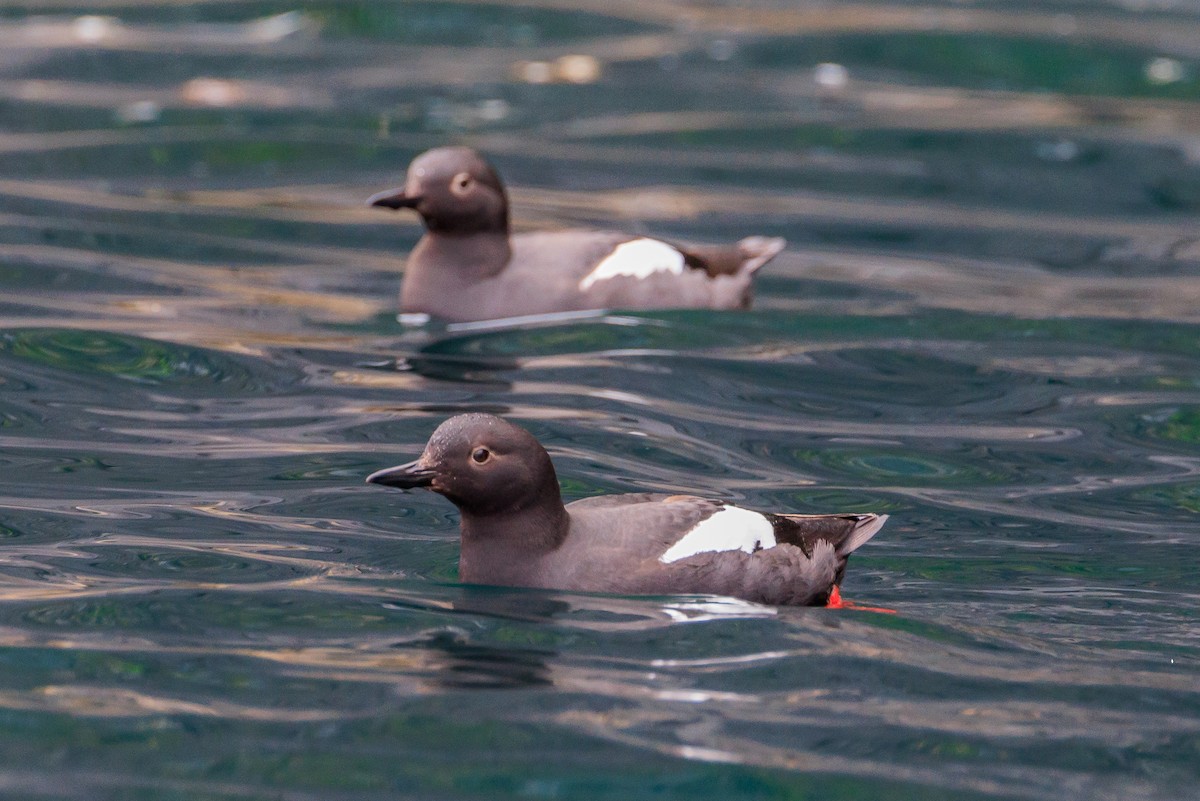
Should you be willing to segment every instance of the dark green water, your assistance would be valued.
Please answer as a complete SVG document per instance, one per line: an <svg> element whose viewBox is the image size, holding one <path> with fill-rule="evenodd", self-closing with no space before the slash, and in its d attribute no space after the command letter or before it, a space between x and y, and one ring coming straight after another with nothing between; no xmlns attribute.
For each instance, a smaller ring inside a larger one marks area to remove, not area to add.
<svg viewBox="0 0 1200 801"><path fill-rule="evenodd" d="M47 0L0 4L0 797L18 799L1146 799L1195 798L1200 768L1200 14L1194 4L954 4L413 3L142 2L83 4ZM757 607L710 597L626 598L458 586L456 516L441 497L364 486L366 473L413 456L440 420L466 409L501 412L530 427L553 452L567 496L649 490L698 492L776 511L888 511L891 523L851 561L846 596L899 614ZM449 141L472 143L491 154L511 184L516 219L525 226L595 225L712 242L753 233L787 236L790 249L764 270L755 312L627 314L525 329L403 330L394 318L402 257L420 233L414 220L361 207L367 195L393 184L415 152ZM595 57L599 74L538 84L524 61L562 77L573 53ZM849 82L825 86L813 81L818 62L843 64Z"/></svg>

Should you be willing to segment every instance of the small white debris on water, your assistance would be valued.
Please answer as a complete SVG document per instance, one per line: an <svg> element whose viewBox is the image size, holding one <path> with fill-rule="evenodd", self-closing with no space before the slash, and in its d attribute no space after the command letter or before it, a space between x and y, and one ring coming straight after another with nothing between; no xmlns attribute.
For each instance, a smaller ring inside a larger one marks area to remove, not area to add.
<svg viewBox="0 0 1200 801"><path fill-rule="evenodd" d="M247 90L242 84L236 81L215 78L200 77L189 80L180 87L180 97L186 104L195 106L226 107L245 102L248 98Z"/></svg>
<svg viewBox="0 0 1200 801"><path fill-rule="evenodd" d="M253 20L247 23L245 29L248 39L255 42L266 43L277 42L308 29L313 29L317 27L315 20L310 19L304 12L294 10Z"/></svg>
<svg viewBox="0 0 1200 801"><path fill-rule="evenodd" d="M503 99L497 98L483 100L479 103L478 110L478 116L480 120L487 122L500 122L507 118L511 112L511 107L509 103Z"/></svg>
<svg viewBox="0 0 1200 801"><path fill-rule="evenodd" d="M814 68L813 79L816 84L827 89L841 89L847 85L849 78L849 72L843 65L834 63L820 63Z"/></svg>
<svg viewBox="0 0 1200 801"><path fill-rule="evenodd" d="M98 43L112 36L120 26L119 21L113 17L93 15L86 15L75 18L72 25L72 32L75 38L79 41L93 44Z"/></svg>
<svg viewBox="0 0 1200 801"><path fill-rule="evenodd" d="M154 100L142 100L123 104L116 110L115 114L117 121L126 124L139 123L148 123L157 121L161 114L161 107Z"/></svg>
<svg viewBox="0 0 1200 801"><path fill-rule="evenodd" d="M1183 64L1175 59L1164 57L1159 57L1150 60L1144 67L1145 77L1152 83L1161 85L1179 82L1186 76Z"/></svg>
<svg viewBox="0 0 1200 801"><path fill-rule="evenodd" d="M709 58L714 61L721 62L729 61L734 55L736 51L736 45L732 40L723 38L718 38L709 43L706 50Z"/></svg>
<svg viewBox="0 0 1200 801"><path fill-rule="evenodd" d="M1044 161L1057 162L1070 162L1079 156L1080 150L1079 145L1069 139L1060 139L1049 142L1040 142L1036 147L1036 155Z"/></svg>
<svg viewBox="0 0 1200 801"><path fill-rule="evenodd" d="M552 82L554 75L553 65L545 61L525 61L514 65L514 71L521 81L531 84L546 84Z"/></svg>
<svg viewBox="0 0 1200 801"><path fill-rule="evenodd" d="M701 553L739 550L748 553L773 547L777 544L774 534L774 528L769 519L759 513L725 505L720 511L704 520L689 531L660 557L659 562L670 563Z"/></svg>
<svg viewBox="0 0 1200 801"><path fill-rule="evenodd" d="M577 84L588 84L596 82L600 77L602 70L600 61L593 56L584 54L569 54L561 57L555 61L556 73L562 81Z"/></svg>
<svg viewBox="0 0 1200 801"><path fill-rule="evenodd" d="M532 84L566 83L579 84L593 84L602 76L603 64L597 57L586 54L566 54L552 61L519 61L512 66L512 73L518 80Z"/></svg>
<svg viewBox="0 0 1200 801"><path fill-rule="evenodd" d="M643 279L660 271L678 275L683 273L685 264L683 254L666 243L656 240L642 238L620 244L587 275L582 280L579 285L580 290L585 291L598 281L606 280L620 276L625 276Z"/></svg>

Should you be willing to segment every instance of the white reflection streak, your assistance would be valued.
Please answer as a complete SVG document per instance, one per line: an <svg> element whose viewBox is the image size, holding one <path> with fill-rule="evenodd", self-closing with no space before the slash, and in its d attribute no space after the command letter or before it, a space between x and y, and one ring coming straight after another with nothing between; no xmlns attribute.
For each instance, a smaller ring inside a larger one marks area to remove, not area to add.
<svg viewBox="0 0 1200 801"><path fill-rule="evenodd" d="M760 700L755 696L723 692L680 689L676 690L659 690L653 692L653 697L659 700L695 704L711 702L727 702L756 703Z"/></svg>
<svg viewBox="0 0 1200 801"><path fill-rule="evenodd" d="M655 659L650 662L651 666L658 668L682 668L715 667L730 665L746 665L761 662L765 662L800 656L808 652L797 650L779 650L725 657L714 657L695 659Z"/></svg>
<svg viewBox="0 0 1200 801"><path fill-rule="evenodd" d="M1117 519L1110 515L1092 515L1034 507L1018 503L990 500L957 492L922 489L887 487L876 491L908 498L934 505L1000 515L1022 519L1091 528L1104 531L1146 535L1163 540L1181 536L1180 532L1195 529L1195 523L1181 521L1173 526L1162 522L1141 523ZM1038 493L1021 493L1020 497L1031 497L1069 493L1086 493L1076 486ZM1160 477L1158 481L1146 481L1145 485L1155 486L1166 482Z"/></svg>
<svg viewBox="0 0 1200 801"><path fill-rule="evenodd" d="M734 752L689 745L676 746L676 753L682 758L701 761L737 763L741 761L740 756Z"/></svg>
<svg viewBox="0 0 1200 801"><path fill-rule="evenodd" d="M0 35L5 41L6 47L82 50L103 49L178 53L182 50L198 50L205 53L208 48L249 48L278 42L301 33L314 32L320 26L317 20L300 11L289 11L236 23L178 23L167 26L126 22L112 16L89 15L52 17L34 16L20 21L0 23Z"/></svg>
<svg viewBox="0 0 1200 801"><path fill-rule="evenodd" d="M1054 768L1033 768L1021 765L948 764L944 762L925 767L841 756L835 753L780 748L731 737L717 737L717 742L703 745L666 742L632 732L605 727L598 721L589 726L574 725L596 736L633 747L687 759L746 765L805 773L846 775L913 782L934 786L1002 796L1041 799L1050 791L1066 792L1074 797L1101 799L1134 798L1158 798L1151 783L1108 776L1098 781L1093 774Z"/></svg>
<svg viewBox="0 0 1200 801"><path fill-rule="evenodd" d="M89 717L142 717L150 715L184 715L263 722L314 722L343 719L349 716L345 711L309 710L292 710L251 706L216 700L200 702L160 696L107 686L91 687L80 685L47 685L25 692L0 692L0 708L61 713Z"/></svg>
<svg viewBox="0 0 1200 801"><path fill-rule="evenodd" d="M660 414L673 418L724 426L736 426L739 430L783 434L858 436L892 440L898 437L918 439L957 439L975 443L992 442L1056 442L1082 437L1083 431L1073 427L1058 427L929 423L911 424L887 422L869 423L838 420L801 420L780 416L773 419L765 415L734 417L727 405L716 409L657 397L652 404ZM583 385L526 381L513 384L515 394L542 395L546 393L584 396L595 395L595 388Z"/></svg>
<svg viewBox="0 0 1200 801"><path fill-rule="evenodd" d="M774 617L779 613L777 608L734 598L722 597L713 597L664 605L662 609L663 613L674 622L706 622L721 619Z"/></svg>

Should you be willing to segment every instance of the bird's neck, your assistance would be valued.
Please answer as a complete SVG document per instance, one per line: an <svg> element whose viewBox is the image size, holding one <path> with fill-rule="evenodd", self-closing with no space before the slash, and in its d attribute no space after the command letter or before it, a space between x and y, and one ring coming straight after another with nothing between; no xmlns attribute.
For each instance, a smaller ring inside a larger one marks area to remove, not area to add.
<svg viewBox="0 0 1200 801"><path fill-rule="evenodd" d="M409 263L415 266L438 265L437 272L442 276L475 281L491 278L501 272L512 258L509 237L506 231L487 231L467 234L429 233L424 236L410 256Z"/></svg>
<svg viewBox="0 0 1200 801"><path fill-rule="evenodd" d="M536 586L538 561L557 550L567 535L570 523L569 516L560 499L554 501L501 514L493 513L477 517L463 510L461 517L461 548L459 570L461 580L465 582L523 586Z"/></svg>
<svg viewBox="0 0 1200 801"><path fill-rule="evenodd" d="M492 296L486 282L500 274L508 264L511 252L506 234L485 232L466 235L426 233L408 257L401 289L401 309L405 312L420 312L455 319L448 311L461 305L465 308L477 307Z"/></svg>

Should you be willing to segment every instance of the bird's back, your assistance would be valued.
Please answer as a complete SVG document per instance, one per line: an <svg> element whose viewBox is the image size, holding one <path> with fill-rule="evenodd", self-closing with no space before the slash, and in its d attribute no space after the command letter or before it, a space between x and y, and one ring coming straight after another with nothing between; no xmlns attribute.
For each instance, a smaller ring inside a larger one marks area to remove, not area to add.
<svg viewBox="0 0 1200 801"><path fill-rule="evenodd" d="M587 590L639 594L723 594L771 604L823 603L832 585L840 581L849 554L877 532L886 518L874 515L775 515L758 513L690 495L634 494L592 498L567 505L572 528L562 547L544 561L539 583Z"/></svg>

